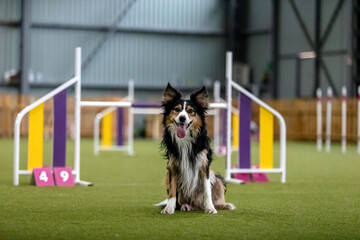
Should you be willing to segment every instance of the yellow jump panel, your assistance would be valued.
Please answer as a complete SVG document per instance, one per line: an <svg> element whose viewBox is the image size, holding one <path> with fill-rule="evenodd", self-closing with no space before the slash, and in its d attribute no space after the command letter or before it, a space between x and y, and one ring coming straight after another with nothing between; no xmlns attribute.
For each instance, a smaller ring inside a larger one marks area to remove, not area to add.
<svg viewBox="0 0 360 240"><path fill-rule="evenodd" d="M103 117L102 122L102 145L105 146L111 146L112 144L112 126L113 116L113 112L110 112Z"/></svg>
<svg viewBox="0 0 360 240"><path fill-rule="evenodd" d="M260 168L273 168L273 139L274 127L273 116L269 111L262 107L260 107L260 141L259 139L260 145Z"/></svg>
<svg viewBox="0 0 360 240"><path fill-rule="evenodd" d="M234 148L238 148L239 144L239 116L235 114L232 113L232 124L233 122L232 129L233 137L232 141L232 145Z"/></svg>
<svg viewBox="0 0 360 240"><path fill-rule="evenodd" d="M32 172L33 168L38 168L42 167L43 163L43 132L44 110L44 105L40 104L29 112L29 133L28 140L28 170Z"/></svg>

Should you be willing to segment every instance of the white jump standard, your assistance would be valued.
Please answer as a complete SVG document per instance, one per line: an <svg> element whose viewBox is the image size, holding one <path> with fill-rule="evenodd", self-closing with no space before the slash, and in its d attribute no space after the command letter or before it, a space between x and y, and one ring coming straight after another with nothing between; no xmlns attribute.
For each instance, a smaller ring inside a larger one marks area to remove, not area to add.
<svg viewBox="0 0 360 240"><path fill-rule="evenodd" d="M25 170L21 170L19 161L20 147L20 125L23 118L29 112L37 107L42 105L46 101L54 97L61 92L72 86L75 86L75 111L74 113L75 117L74 124L75 130L75 134L74 167L73 173L75 176L75 183L83 185L93 185L89 182L80 180L80 132L81 110L80 106L81 98L81 48L75 48L75 76L71 79L36 101L23 109L17 116L14 127L14 185L19 185L19 175L27 175L32 174L32 169Z"/></svg>

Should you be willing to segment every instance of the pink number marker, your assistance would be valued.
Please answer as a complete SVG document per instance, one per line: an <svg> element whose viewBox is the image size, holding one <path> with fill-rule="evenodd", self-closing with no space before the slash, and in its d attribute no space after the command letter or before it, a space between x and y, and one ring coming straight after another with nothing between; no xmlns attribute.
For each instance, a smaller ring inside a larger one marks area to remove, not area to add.
<svg viewBox="0 0 360 240"><path fill-rule="evenodd" d="M72 169L69 167L55 167L54 170L55 181L57 186L73 186L75 185L74 181L74 178L72 174Z"/></svg>
<svg viewBox="0 0 360 240"><path fill-rule="evenodd" d="M52 171L50 167L46 167L42 168L35 168L33 169L33 173L35 181L36 186L42 187L45 186L54 186L54 181Z"/></svg>

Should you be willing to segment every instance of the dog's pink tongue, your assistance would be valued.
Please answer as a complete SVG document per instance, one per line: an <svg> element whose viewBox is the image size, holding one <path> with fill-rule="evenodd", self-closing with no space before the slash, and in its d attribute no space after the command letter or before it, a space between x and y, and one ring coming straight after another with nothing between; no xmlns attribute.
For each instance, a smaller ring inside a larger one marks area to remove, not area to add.
<svg viewBox="0 0 360 240"><path fill-rule="evenodd" d="M179 125L177 128L177 136L180 138L184 138L186 134L186 128L183 124L183 126Z"/></svg>

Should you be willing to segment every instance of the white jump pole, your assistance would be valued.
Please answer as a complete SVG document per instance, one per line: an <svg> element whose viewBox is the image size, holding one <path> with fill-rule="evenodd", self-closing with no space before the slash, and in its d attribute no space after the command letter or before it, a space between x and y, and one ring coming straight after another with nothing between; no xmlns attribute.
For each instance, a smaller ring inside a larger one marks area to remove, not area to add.
<svg viewBox="0 0 360 240"><path fill-rule="evenodd" d="M220 112L218 108L214 109L214 148L214 152L217 154L219 154L220 138L220 131L219 127L220 121ZM215 103L220 103L220 88L221 86L219 81L216 81L214 84L214 99Z"/></svg>
<svg viewBox="0 0 360 240"><path fill-rule="evenodd" d="M99 153L99 138L100 120L101 115L99 114L97 114L94 120L94 137L93 135L94 139L94 155L98 155Z"/></svg>
<svg viewBox="0 0 360 240"><path fill-rule="evenodd" d="M317 149L319 153L322 149L322 91L319 87L316 91L317 101Z"/></svg>
<svg viewBox="0 0 360 240"><path fill-rule="evenodd" d="M76 48L75 53L75 76L78 80L76 84L75 85L75 110L74 114L75 122L75 131L74 162L74 171L76 172L75 181L76 182L80 182L80 142L81 114L81 108L80 104L81 100L81 48Z"/></svg>
<svg viewBox="0 0 360 240"><path fill-rule="evenodd" d="M227 137L226 152L226 175L225 179L228 181L232 180L231 179L231 175L230 171L231 167L231 150L232 152L231 145L231 120L232 100L232 88L231 84L232 78L232 52L227 52L226 55L226 91L227 111L227 120L226 118L227 123L226 132L227 130L226 139Z"/></svg>
<svg viewBox="0 0 360 240"><path fill-rule="evenodd" d="M360 86L358 86L358 93L357 91L358 95L358 126L357 141L357 150L359 155L360 153Z"/></svg>
<svg viewBox="0 0 360 240"><path fill-rule="evenodd" d="M243 183L244 181L237 179L231 178L231 157L232 153L231 138L231 124L232 102L232 52L227 52L226 55L226 100L227 114L226 123L227 121L226 130L227 131L226 138L227 138L226 145L226 174L225 178L227 182L238 183Z"/></svg>
<svg viewBox="0 0 360 240"><path fill-rule="evenodd" d="M342 98L341 102L342 108L341 107L342 112L342 116L341 119L342 119L341 123L341 135L342 141L341 139L342 147L342 153L346 153L346 139L347 121L347 91L345 86L343 87L342 88Z"/></svg>
<svg viewBox="0 0 360 240"><path fill-rule="evenodd" d="M78 184L87 186L92 185L92 183L80 180L80 143L81 133L80 135L81 127L81 49L82 48L78 47L75 50L75 76L77 79L77 81L75 85L75 111L74 115L75 121L75 132L74 161L75 181Z"/></svg>
<svg viewBox="0 0 360 240"><path fill-rule="evenodd" d="M331 121L332 103L332 99L333 95L332 88L330 87L328 87L327 92L327 96L326 121L326 152L330 152L331 148Z"/></svg>
<svg viewBox="0 0 360 240"><path fill-rule="evenodd" d="M133 147L134 139L134 114L133 109L134 108L130 107L128 113L128 153L130 156L134 155L134 145ZM129 80L128 91L129 102L134 102L134 80L132 79Z"/></svg>

